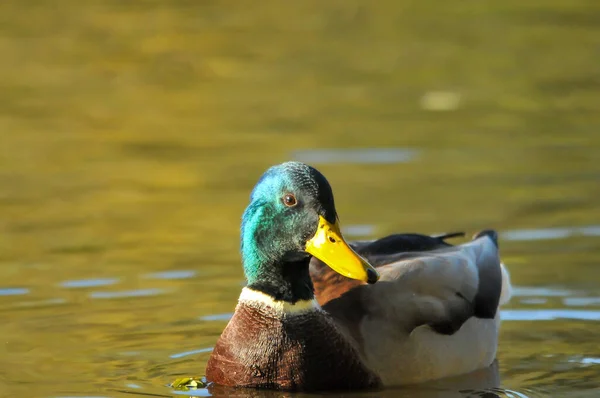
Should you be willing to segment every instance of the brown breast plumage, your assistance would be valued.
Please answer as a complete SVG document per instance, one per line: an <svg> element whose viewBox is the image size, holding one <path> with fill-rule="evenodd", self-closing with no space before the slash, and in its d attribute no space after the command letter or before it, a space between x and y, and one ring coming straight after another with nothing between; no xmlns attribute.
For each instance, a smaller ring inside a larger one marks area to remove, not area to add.
<svg viewBox="0 0 600 398"><path fill-rule="evenodd" d="M330 390L351 390L376 387L380 384L379 378L363 365L355 349L344 339L328 316L322 311L314 310L291 314L283 314L268 307L256 307L240 301L232 319L220 337L207 365L206 375L208 380L217 384L232 386L307 391Z"/></svg>

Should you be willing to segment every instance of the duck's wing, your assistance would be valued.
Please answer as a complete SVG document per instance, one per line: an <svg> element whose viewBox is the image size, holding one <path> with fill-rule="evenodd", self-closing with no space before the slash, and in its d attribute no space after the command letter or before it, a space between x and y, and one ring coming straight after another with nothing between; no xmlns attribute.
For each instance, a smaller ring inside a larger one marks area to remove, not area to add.
<svg viewBox="0 0 600 398"><path fill-rule="evenodd" d="M381 277L379 282L373 285L362 285L348 291L324 305L323 309L328 312L341 324L351 330L364 330L361 325L364 319L377 320L381 326L410 334L412 330L422 325L428 325L439 334L451 335L461 328L464 322L473 317L488 319L495 318L501 299L503 288L503 278L508 289L508 275L501 264L498 252L496 232L492 231L485 231L476 235L472 241L462 245L445 247L425 252L415 252L398 255L398 261L378 267Z"/></svg>
<svg viewBox="0 0 600 398"><path fill-rule="evenodd" d="M378 374L386 385L412 384L466 373L489 366L495 358L500 322L497 307L508 298L510 292L508 275L500 262L496 240L496 234L492 231L485 231L466 244L419 253L407 253L404 259L379 267L381 278L377 284L357 286L321 307L329 313L341 331L355 346L366 364Z"/></svg>
<svg viewBox="0 0 600 398"><path fill-rule="evenodd" d="M359 254L370 262L373 266L378 267L395 262L411 253L429 251L452 246L445 239L464 236L464 232L453 232L432 236L410 233L389 235L383 238L371 241L359 241L349 242L350 246ZM349 290L364 283L344 277L336 272L319 260L313 257L310 263L310 274L314 286L315 296L321 306L333 299L338 297Z"/></svg>

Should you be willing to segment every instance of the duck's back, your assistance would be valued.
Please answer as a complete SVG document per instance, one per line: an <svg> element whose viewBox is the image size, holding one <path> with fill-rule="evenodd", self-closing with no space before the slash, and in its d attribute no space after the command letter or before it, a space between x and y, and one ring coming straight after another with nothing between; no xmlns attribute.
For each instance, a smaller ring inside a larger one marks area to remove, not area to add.
<svg viewBox="0 0 600 398"><path fill-rule="evenodd" d="M355 350L339 332L330 318L322 310L312 309L294 313L285 313L267 306L240 301L231 320L218 341L207 365L206 374L208 380L220 385L244 387L310 391L323 390L350 390L375 387L380 384L378 377L362 364Z"/></svg>

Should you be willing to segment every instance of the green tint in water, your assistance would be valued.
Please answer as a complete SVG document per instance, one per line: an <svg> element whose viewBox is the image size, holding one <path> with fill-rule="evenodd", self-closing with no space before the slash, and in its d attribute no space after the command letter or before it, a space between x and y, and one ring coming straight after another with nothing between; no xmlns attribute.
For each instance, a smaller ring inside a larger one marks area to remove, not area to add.
<svg viewBox="0 0 600 398"><path fill-rule="evenodd" d="M579 396L600 386L598 301L598 235L583 232L600 224L600 89L600 2L573 0L483 2L479 1L291 2L138 1L6 0L0 3L0 321L0 396L119 396L124 391L171 395L165 385L178 377L202 375L206 360L227 319L232 310L243 282L239 253L239 220L255 180L270 165L307 154L332 183L342 224L367 237L398 231L436 232L493 227L506 232L500 246L515 283L531 294L514 297L502 333L499 351L501 385L526 395ZM394 162L376 162L360 148L407 155ZM196 271L181 277L147 277L186 270ZM411 389L406 396L426 396L427 392ZM355 154L339 160L340 148ZM518 238L551 229L534 239Z"/></svg>

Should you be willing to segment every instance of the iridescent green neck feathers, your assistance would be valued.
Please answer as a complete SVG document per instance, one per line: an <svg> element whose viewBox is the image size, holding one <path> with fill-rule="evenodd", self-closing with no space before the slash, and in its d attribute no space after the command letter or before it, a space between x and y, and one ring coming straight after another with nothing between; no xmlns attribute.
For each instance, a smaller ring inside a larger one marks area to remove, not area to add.
<svg viewBox="0 0 600 398"><path fill-rule="evenodd" d="M325 178L314 168L298 162L289 162L271 168L264 173L252 192L249 205L243 214L241 232L241 250L244 270L249 286L272 296L277 300L292 302L300 300L309 300L313 298L313 288L308 269L310 255L305 252L306 241L315 234L319 216L327 216L335 221L335 210L331 189Z"/></svg>

